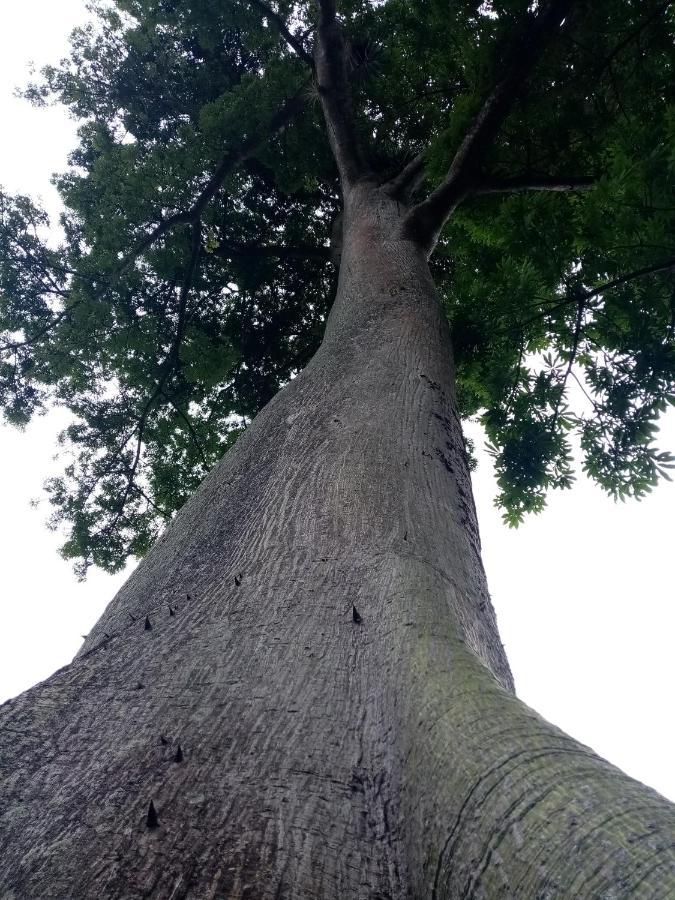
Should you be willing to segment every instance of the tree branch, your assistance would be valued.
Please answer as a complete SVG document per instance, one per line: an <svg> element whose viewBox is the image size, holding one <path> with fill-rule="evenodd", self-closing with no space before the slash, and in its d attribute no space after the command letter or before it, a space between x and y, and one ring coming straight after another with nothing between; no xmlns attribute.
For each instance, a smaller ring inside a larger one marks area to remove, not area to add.
<svg viewBox="0 0 675 900"><path fill-rule="evenodd" d="M183 420L187 427L191 438L200 456L203 465L208 468L208 462L202 446L198 438L192 422L189 416L167 392L162 388L161 393L179 416Z"/></svg>
<svg viewBox="0 0 675 900"><path fill-rule="evenodd" d="M445 223L453 211L475 184L487 152L519 95L523 85L531 74L546 48L559 31L561 23L574 5L575 0L551 0L541 5L536 17L528 16L529 23L502 56L506 58L506 73L487 96L459 146L451 163L445 179L426 199L411 210L406 220L406 232L431 252Z"/></svg>
<svg viewBox="0 0 675 900"><path fill-rule="evenodd" d="M528 325L547 315L572 303L585 303L610 289L640 278L655 274L675 272L675 257L667 261L633 271L602 284L579 295L556 302L534 316L507 328L502 330L504 334L516 329L521 330Z"/></svg>
<svg viewBox="0 0 675 900"><path fill-rule="evenodd" d="M344 189L351 185L367 172L355 130L350 88L347 70L347 56L344 38L336 16L336 6L334 0L317 0L319 11L319 20L315 50L315 60L316 82L327 127L329 140Z"/></svg>
<svg viewBox="0 0 675 900"><path fill-rule="evenodd" d="M426 173L426 165L425 161L426 151L422 151L406 164L399 174L390 180L385 187L386 190L392 198L403 202L407 202L421 186L424 180Z"/></svg>
<svg viewBox="0 0 675 900"><path fill-rule="evenodd" d="M133 492L137 493L150 506L161 516L166 519L170 519L171 517L170 513L159 506L153 500L138 484L134 483L133 488Z"/></svg>
<svg viewBox="0 0 675 900"><path fill-rule="evenodd" d="M34 343L48 333L69 315L74 305L65 308L59 313L48 323L41 328L31 336L21 341L0 344L0 353L7 351L14 351Z"/></svg>
<svg viewBox="0 0 675 900"><path fill-rule="evenodd" d="M294 119L304 107L308 82L304 82L301 88L273 115L264 128L258 129L240 143L236 149L225 155L216 169L191 206L162 220L147 234L138 240L124 256L105 282L95 289L93 299L99 301L105 294L131 266L138 257L158 240L178 225L198 222L205 208L217 192L228 175L239 165L249 157L269 138L280 131ZM68 313L83 301L77 300L28 340L0 345L0 353L32 343L52 330Z"/></svg>
<svg viewBox="0 0 675 900"><path fill-rule="evenodd" d="M331 257L330 248L308 245L289 246L277 245L233 244L226 242L220 242L217 248L211 251L212 254L226 258L254 258L259 257L264 258L275 257L281 259L313 259L321 261L329 261Z"/></svg>
<svg viewBox="0 0 675 900"><path fill-rule="evenodd" d="M264 14L268 18L274 22L280 33L299 58L302 59L314 71L314 60L310 53L306 50L301 39L291 32L282 16L266 3L261 0L248 0L254 5L258 7Z"/></svg>
<svg viewBox="0 0 675 900"><path fill-rule="evenodd" d="M271 118L264 127L256 130L239 144L237 148L226 154L190 208L174 214L156 225L151 232L138 241L120 263L119 273L124 272L138 256L174 227L181 224L192 224L198 221L207 205L220 188L227 176L261 146L264 142L284 128L298 115L305 105L307 81L301 87Z"/></svg>
<svg viewBox="0 0 675 900"><path fill-rule="evenodd" d="M644 30L654 21L666 12L672 4L672 0L667 0L660 4L643 20L636 25L633 29L629 30L627 34L610 52L608 56L603 59L595 74L595 78L600 78L608 68L610 68L614 60L630 43L639 38Z"/></svg>
<svg viewBox="0 0 675 900"><path fill-rule="evenodd" d="M584 310L586 301L584 295L580 295L576 300L578 305L573 336L573 340L567 367L563 378L561 392L555 407L551 429L554 432L558 420L560 410L565 394L566 386L576 358L582 331Z"/></svg>
<svg viewBox="0 0 675 900"><path fill-rule="evenodd" d="M164 393L164 386L178 365L180 348L184 334L186 319L187 300L198 269L201 246L201 227L198 219L192 226L192 243L190 257L181 288L179 298L176 333L171 347L159 369L159 378L139 417L134 431L137 433L136 446L132 463L127 469L127 482L113 518L100 532L99 536L105 538L115 530L123 514L129 495L135 488L135 478L140 462L145 430L152 409L158 397ZM125 443L131 438L130 434ZM118 452L122 452L123 446Z"/></svg>
<svg viewBox="0 0 675 900"><path fill-rule="evenodd" d="M532 191L552 191L556 192L585 191L592 189L597 183L597 178L590 176L569 177L559 176L544 176L524 175L518 177L503 179L496 179L486 178L478 183L471 191L471 195L478 195L498 193L516 193Z"/></svg>

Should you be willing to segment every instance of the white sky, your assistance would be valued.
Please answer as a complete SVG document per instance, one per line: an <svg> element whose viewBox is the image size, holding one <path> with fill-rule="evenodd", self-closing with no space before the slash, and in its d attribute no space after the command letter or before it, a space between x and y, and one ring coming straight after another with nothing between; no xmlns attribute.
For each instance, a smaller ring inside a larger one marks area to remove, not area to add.
<svg viewBox="0 0 675 900"><path fill-rule="evenodd" d="M496 488L484 453L474 480L486 567L503 637L521 698L555 723L635 777L675 800L675 726L673 716L675 606L672 576L674 484L665 483L643 503L616 504L583 479L570 492L553 494L547 511L513 532L505 528L491 502ZM55 436L64 417L59 412L36 421L23 433L0 427L0 565L0 700L17 694L68 662L124 577L93 572L84 585L76 582L69 565L56 555L59 538L45 529L46 503L32 510L28 500L40 496L43 479L54 470ZM16 4L0 4L0 122L4 123L0 152L0 181L7 189L41 196L52 212L58 208L56 195L48 180L51 173L64 167L66 155L75 142L74 125L60 109L36 110L12 96L13 88L26 82L29 60L41 65L65 54L67 33L86 16L83 0L24 0ZM672 414L662 431L662 448L675 450L675 418Z"/></svg>

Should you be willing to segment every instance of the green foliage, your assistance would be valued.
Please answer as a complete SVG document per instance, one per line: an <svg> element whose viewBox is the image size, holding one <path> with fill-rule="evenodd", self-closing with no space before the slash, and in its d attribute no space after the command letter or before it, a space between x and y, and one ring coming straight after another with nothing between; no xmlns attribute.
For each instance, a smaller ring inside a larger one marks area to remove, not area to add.
<svg viewBox="0 0 675 900"><path fill-rule="evenodd" d="M80 140L67 170L56 179L65 206L60 246L48 244L45 216L29 198L3 196L0 212L0 402L8 420L22 426L48 402L66 405L75 418L61 439L71 462L48 486L56 524L68 527L65 556L113 569L147 549L164 519L171 516L264 403L308 360L318 344L336 280L326 251L339 205L339 184L306 64L292 52L275 23L254 0L214 3L207 0L112 0L99 6L97 21L73 32L71 55L25 91L33 103L62 102L80 122ZM589 192L487 194L468 198L449 220L432 263L453 330L461 413L482 419L495 460L505 520L512 525L544 507L547 490L572 484L572 448L578 440L586 471L615 497L643 496L675 461L654 446L658 415L675 400L675 245L675 27L672 6L652 0L620 0L587 6L545 56L489 151L486 169L492 179L594 176L598 184ZM528 3L427 0L344 0L339 7L348 42L357 126L371 165L383 180L427 147L427 190L438 181L504 63L496 49L517 26ZM201 210L199 234L187 219L148 243L152 229L194 204L224 160L268 123L286 100L304 90L305 110L225 176ZM311 48L315 4L282 0L272 7Z"/></svg>

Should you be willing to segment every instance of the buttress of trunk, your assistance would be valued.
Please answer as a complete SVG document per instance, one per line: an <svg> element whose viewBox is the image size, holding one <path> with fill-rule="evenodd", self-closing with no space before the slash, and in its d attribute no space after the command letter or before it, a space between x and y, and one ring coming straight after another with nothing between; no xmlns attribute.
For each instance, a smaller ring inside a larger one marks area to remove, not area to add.
<svg viewBox="0 0 675 900"><path fill-rule="evenodd" d="M674 808L548 724L516 699L485 584L472 498L454 397L448 330L421 250L400 234L402 208L369 183L361 183L347 198L339 289L322 346L308 367L267 406L223 462L214 469L108 608L72 664L2 708L0 715L1 831L0 897L17 898L336 898L665 898L675 895Z"/></svg>

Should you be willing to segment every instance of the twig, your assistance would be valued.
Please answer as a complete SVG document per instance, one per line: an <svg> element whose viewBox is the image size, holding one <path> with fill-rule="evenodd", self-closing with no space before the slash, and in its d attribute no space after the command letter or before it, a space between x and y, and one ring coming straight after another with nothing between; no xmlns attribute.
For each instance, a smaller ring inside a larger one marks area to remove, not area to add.
<svg viewBox="0 0 675 900"><path fill-rule="evenodd" d="M567 382L577 354L583 322L583 318L585 307L585 301L583 295L578 298L578 306L575 323L572 346L568 363L563 379L561 392L555 407L551 429L554 430L558 420L560 408L565 394Z"/></svg>

